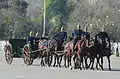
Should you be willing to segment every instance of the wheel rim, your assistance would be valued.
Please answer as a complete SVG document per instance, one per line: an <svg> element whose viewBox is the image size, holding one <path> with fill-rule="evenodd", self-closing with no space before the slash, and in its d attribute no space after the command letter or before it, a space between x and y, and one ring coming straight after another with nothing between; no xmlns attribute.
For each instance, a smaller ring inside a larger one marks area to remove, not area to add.
<svg viewBox="0 0 120 79"><path fill-rule="evenodd" d="M25 46L23 49L23 56L24 62L27 66L30 65L30 51L28 46Z"/></svg>
<svg viewBox="0 0 120 79"><path fill-rule="evenodd" d="M6 46L5 54L6 62L10 65L11 65L13 58L12 47L9 45Z"/></svg>

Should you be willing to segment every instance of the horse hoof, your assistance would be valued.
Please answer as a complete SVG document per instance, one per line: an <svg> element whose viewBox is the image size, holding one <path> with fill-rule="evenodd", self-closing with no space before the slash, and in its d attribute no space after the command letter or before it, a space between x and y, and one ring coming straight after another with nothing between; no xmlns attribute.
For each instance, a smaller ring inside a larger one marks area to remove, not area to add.
<svg viewBox="0 0 120 79"><path fill-rule="evenodd" d="M77 69L77 67L74 67L74 69Z"/></svg>
<svg viewBox="0 0 120 79"><path fill-rule="evenodd" d="M100 70L98 68L95 69Z"/></svg>
<svg viewBox="0 0 120 79"><path fill-rule="evenodd" d="M100 69L103 71L104 71L104 69Z"/></svg>
<svg viewBox="0 0 120 79"><path fill-rule="evenodd" d="M108 69L111 71L111 68Z"/></svg>
<svg viewBox="0 0 120 79"><path fill-rule="evenodd" d="M82 70L82 68L79 69Z"/></svg>
<svg viewBox="0 0 120 79"><path fill-rule="evenodd" d="M52 66L55 67L55 65Z"/></svg>
<svg viewBox="0 0 120 79"><path fill-rule="evenodd" d="M58 65L55 66L58 67Z"/></svg>
<svg viewBox="0 0 120 79"><path fill-rule="evenodd" d="M85 70L84 66L83 69Z"/></svg>
<svg viewBox="0 0 120 79"><path fill-rule="evenodd" d="M58 66L61 67L61 65Z"/></svg>
<svg viewBox="0 0 120 79"><path fill-rule="evenodd" d="M94 68L91 68L91 70L94 70Z"/></svg>
<svg viewBox="0 0 120 79"><path fill-rule="evenodd" d="M69 70L72 70L72 66L68 67L71 69Z"/></svg>

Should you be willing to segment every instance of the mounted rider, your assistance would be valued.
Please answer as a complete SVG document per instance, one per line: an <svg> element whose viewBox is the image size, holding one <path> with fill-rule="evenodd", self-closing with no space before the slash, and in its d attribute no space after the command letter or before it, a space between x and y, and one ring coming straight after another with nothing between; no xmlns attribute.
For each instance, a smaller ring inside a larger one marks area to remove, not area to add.
<svg viewBox="0 0 120 79"><path fill-rule="evenodd" d="M72 31L73 43L73 48L72 53L74 53L74 48L76 44L80 39L81 41L81 37L85 34L84 33L81 29L80 25L77 25L77 29L76 29Z"/></svg>
<svg viewBox="0 0 120 79"><path fill-rule="evenodd" d="M48 38L44 35L46 34L42 34L41 40L48 40Z"/></svg>
<svg viewBox="0 0 120 79"><path fill-rule="evenodd" d="M33 33L34 32L30 31L29 36L27 38L27 43L33 44L34 36L33 38Z"/></svg>
<svg viewBox="0 0 120 79"><path fill-rule="evenodd" d="M62 50L63 49L62 46L65 41L67 41L67 32L65 32L63 27L61 27L61 31L54 36L53 38L55 38L56 36L57 46L58 44L57 49Z"/></svg>
<svg viewBox="0 0 120 79"><path fill-rule="evenodd" d="M39 39L39 34L38 31L35 35L34 39L35 49L38 49L38 45L40 38Z"/></svg>
<svg viewBox="0 0 120 79"><path fill-rule="evenodd" d="M101 46L104 50L106 48L107 44L108 41L109 47L107 48L110 48L110 39L107 32L106 33L104 28L102 28L102 31L97 34L96 33L95 40L97 43L100 38L102 41L101 40L102 46Z"/></svg>
<svg viewBox="0 0 120 79"><path fill-rule="evenodd" d="M29 36L27 38L27 45L28 43L31 49L32 50L34 46L34 40L35 38L33 36L33 31L30 31Z"/></svg>
<svg viewBox="0 0 120 79"><path fill-rule="evenodd" d="M85 36L87 40L87 44L89 47L90 39L90 33L88 31L88 27L84 27L84 36Z"/></svg>

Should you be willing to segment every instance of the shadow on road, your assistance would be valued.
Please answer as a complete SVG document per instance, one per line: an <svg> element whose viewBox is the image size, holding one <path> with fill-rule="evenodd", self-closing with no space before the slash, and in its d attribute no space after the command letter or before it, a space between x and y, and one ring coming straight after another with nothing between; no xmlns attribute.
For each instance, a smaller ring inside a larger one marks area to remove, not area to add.
<svg viewBox="0 0 120 79"><path fill-rule="evenodd" d="M118 68L113 68L110 70L108 69L110 68L104 68L104 70L102 71L111 71L109 72L114 71L112 72L116 71L114 72L120 72L120 69ZM30 66L36 66L37 68L37 66L41 67L41 65L39 64L33 64ZM61 67L57 67L56 65L56 68L64 68L63 64ZM49 67L46 65L44 66L42 67ZM53 67L53 66L54 65L50 66ZM98 72L100 70L99 68ZM89 69L88 70L89 72ZM96 70L95 69L95 71L96 71Z"/></svg>
<svg viewBox="0 0 120 79"><path fill-rule="evenodd" d="M39 64L33 64L30 66L36 66L37 68L37 66L41 67L41 65ZM61 67L58 68L64 68L63 64ZM44 66L42 67L49 67L46 65ZM54 66L57 68L59 66ZM52 67L53 67L53 65L49 66Z"/></svg>
<svg viewBox="0 0 120 79"><path fill-rule="evenodd" d="M116 68L113 68L110 70L108 68L104 68L104 71L114 71L120 72L120 69Z"/></svg>

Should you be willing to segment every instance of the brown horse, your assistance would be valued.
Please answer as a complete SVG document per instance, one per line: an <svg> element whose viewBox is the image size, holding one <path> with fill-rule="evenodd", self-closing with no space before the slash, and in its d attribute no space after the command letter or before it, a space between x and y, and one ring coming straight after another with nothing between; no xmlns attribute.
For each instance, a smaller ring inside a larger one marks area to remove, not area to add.
<svg viewBox="0 0 120 79"><path fill-rule="evenodd" d="M88 46L88 39L87 41L86 37L82 37L81 40L79 40L75 46L75 50L76 50L74 54L73 60L74 62L74 67L75 69L79 69L82 70L81 64L81 62L83 67L85 70L84 66L83 59L86 55L86 51L85 51Z"/></svg>
<svg viewBox="0 0 120 79"><path fill-rule="evenodd" d="M64 64L65 68L70 67L72 70L71 62L72 54L71 54L73 47L73 41L69 41L69 42L65 44L64 51ZM67 62L67 67L66 64L66 60Z"/></svg>
<svg viewBox="0 0 120 79"><path fill-rule="evenodd" d="M46 65L47 63L50 68L52 62L53 56L55 49L55 48L57 45L55 44L57 44L55 40L41 40L38 45L40 45L37 47L39 47L41 54L41 66L44 66L46 62Z"/></svg>
<svg viewBox="0 0 120 79"><path fill-rule="evenodd" d="M64 46L65 46L65 42L61 46L58 45L55 47L55 52L54 52L54 64L53 65L54 67L57 66L57 67L61 67L62 58L64 54ZM57 64L56 64L56 61L57 61ZM58 44L58 43L57 43Z"/></svg>

